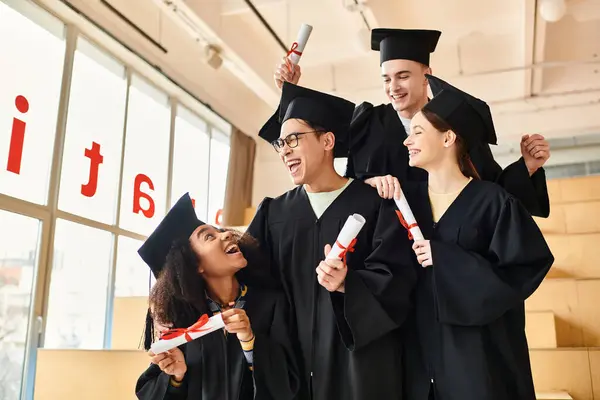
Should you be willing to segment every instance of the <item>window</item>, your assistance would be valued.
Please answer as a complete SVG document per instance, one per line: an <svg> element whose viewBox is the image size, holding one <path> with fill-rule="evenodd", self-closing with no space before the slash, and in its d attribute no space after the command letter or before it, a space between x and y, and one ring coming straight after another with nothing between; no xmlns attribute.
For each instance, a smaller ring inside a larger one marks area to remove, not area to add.
<svg viewBox="0 0 600 400"><path fill-rule="evenodd" d="M112 237L111 233L60 219L56 223L53 263L51 275L49 301L44 348L55 348L99 349L103 347L109 271L111 260Z"/></svg>
<svg viewBox="0 0 600 400"><path fill-rule="evenodd" d="M15 197L41 204L46 202L57 120L65 46L64 37L64 25L28 2L14 2L14 6L32 18L27 18L16 10L0 2L0 53L2 60L0 69L0 192Z"/></svg>
<svg viewBox="0 0 600 400"><path fill-rule="evenodd" d="M2 370L0 377L0 399L7 400L18 400L20 396L22 380L22 374L25 358L27 335L33 284L37 261L39 230L39 220L4 211L0 211L0 270L0 363Z"/></svg>
<svg viewBox="0 0 600 400"><path fill-rule="evenodd" d="M209 186L210 184L209 197L208 223L217 224L217 217L224 204L228 170L230 150L229 139L226 135L218 131L214 130L211 140L210 169Z"/></svg>
<svg viewBox="0 0 600 400"><path fill-rule="evenodd" d="M143 236L151 234L169 207L185 192L190 192L195 201L198 216L211 223L223 205L229 160L228 125L190 98L170 98L165 92L185 94L149 70L146 77L137 76L133 67L142 61L133 56L117 60L102 45L109 38L98 31L86 30L89 39L75 35L79 23L76 19L68 26L41 7L54 8L54 4L32 0L0 0L0 57L7 62L0 63L0 227L0 400L32 398L37 346L58 349L101 349L109 344L115 304L144 299L155 279L137 253ZM37 330L39 321L44 321L43 342L38 342ZM55 154L61 154L60 171L52 170ZM169 182L169 153L173 156L172 176ZM34 304L47 304L44 316ZM147 310L145 305L138 318L142 324ZM68 15L73 11L61 6Z"/></svg>
<svg viewBox="0 0 600 400"><path fill-rule="evenodd" d="M167 96L138 77L134 76L130 90L126 134L125 155L123 175L120 225L125 229L142 234L150 234L165 214L166 206L168 163L171 112Z"/></svg>
<svg viewBox="0 0 600 400"><path fill-rule="evenodd" d="M117 198L120 167L127 84L124 66L99 50L83 38L79 38L75 54L61 176L59 206L62 210L110 224L114 223Z"/></svg>
<svg viewBox="0 0 600 400"><path fill-rule="evenodd" d="M138 254L137 251L143 242L138 240L126 237L120 236L118 240L115 287L115 297L148 296L150 287L154 284L154 278L149 268L144 262Z"/></svg>
<svg viewBox="0 0 600 400"><path fill-rule="evenodd" d="M194 201L197 214L201 220L206 221L208 212L208 198L209 188L208 184L210 139L207 133L207 127L206 123L183 107L178 107L177 115L175 123L175 137L173 159L173 171L171 201L170 207L185 193L189 192Z"/></svg>

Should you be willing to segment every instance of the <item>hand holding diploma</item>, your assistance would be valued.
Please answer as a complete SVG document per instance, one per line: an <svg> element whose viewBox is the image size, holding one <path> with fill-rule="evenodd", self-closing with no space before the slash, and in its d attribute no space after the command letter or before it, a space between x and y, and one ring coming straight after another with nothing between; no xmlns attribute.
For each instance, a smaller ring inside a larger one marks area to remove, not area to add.
<svg viewBox="0 0 600 400"><path fill-rule="evenodd" d="M330 292L338 291L343 293L345 291L344 282L347 273L346 258L348 252L353 252L356 238L366 221L360 214L352 214L348 219L341 230L333 247L330 245L325 245L325 253L326 259L319 264L316 270L317 274L318 282Z"/></svg>
<svg viewBox="0 0 600 400"><path fill-rule="evenodd" d="M399 211L396 211L398 217L402 225L407 229L408 233L408 237L411 241L414 237L414 240L424 240L424 237L419 227L411 209L402 190L400 188L400 199L394 199Z"/></svg>
<svg viewBox="0 0 600 400"><path fill-rule="evenodd" d="M356 237L366 222L365 218L358 214L350 215L339 234L337 239L330 252L326 256L328 260L343 260L345 264L346 256L348 252L353 252Z"/></svg>
<svg viewBox="0 0 600 400"><path fill-rule="evenodd" d="M337 259L330 259L326 258L325 260L320 262L316 270L319 284L331 292L338 291L344 293L345 291L344 283L347 272L347 267L344 261ZM325 256L331 253L332 247L329 245L325 245Z"/></svg>
<svg viewBox="0 0 600 400"><path fill-rule="evenodd" d="M224 322L220 313L209 318L205 313L194 325L184 329L182 328L168 330L162 334L160 340L152 344L150 351L156 355L166 352L188 342L220 329L224 328Z"/></svg>
<svg viewBox="0 0 600 400"><path fill-rule="evenodd" d="M176 347L166 352L161 353L157 355L150 350L148 354L151 358L151 363L159 366L160 369L165 373L174 377L176 381L182 381L187 371L187 366L183 352L178 348Z"/></svg>
<svg viewBox="0 0 600 400"><path fill-rule="evenodd" d="M298 84L301 74L301 69L299 65L300 58L312 31L312 26L303 23L298 33L297 39L291 46L287 54L283 57L282 62L276 66L276 70L274 76L275 83L278 88L281 89L285 81L289 82L293 84Z"/></svg>

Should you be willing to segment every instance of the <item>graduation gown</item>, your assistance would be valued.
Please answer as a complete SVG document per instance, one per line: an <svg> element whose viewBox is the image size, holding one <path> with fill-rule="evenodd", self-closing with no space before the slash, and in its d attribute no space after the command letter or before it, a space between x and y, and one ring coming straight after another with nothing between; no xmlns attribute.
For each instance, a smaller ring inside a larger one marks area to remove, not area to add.
<svg viewBox="0 0 600 400"><path fill-rule="evenodd" d="M408 312L410 294L416 278L415 270L411 263L411 245L395 214L393 202L381 199L375 190L361 181L354 180L337 198L318 219L314 213L305 190L298 187L275 199L265 197L247 231L258 239L262 250L268 255L271 271L280 281L293 310L302 375L304 381L302 398L312 398L316 400L343 400L401 399L401 348L398 329ZM347 218L356 212L366 218L366 223L358 236L354 251L347 254L348 271L345 281L345 294L328 291L317 282L316 267L324 258L324 245L334 243Z"/></svg>
<svg viewBox="0 0 600 400"><path fill-rule="evenodd" d="M153 364L140 376L135 389L139 400L272 400L295 399L299 385L299 380L291 346L288 324L289 312L285 298L282 294L262 289L256 290L249 289L244 308L250 320L255 336L253 355L253 370L250 369L236 335L224 335L222 331L214 332L180 347L185 355L187 370L183 385L179 388L169 387L170 376L162 372L158 366Z"/></svg>
<svg viewBox="0 0 600 400"><path fill-rule="evenodd" d="M355 110L351 126L351 140L347 174L363 180L376 176L391 175L397 177L401 183L409 181L427 181L427 173L423 170L409 166L408 151L403 144L407 134L392 104L375 106L364 101ZM533 216L549 217L549 201L544 169L540 168L530 177L523 157L503 170L495 161L487 143L474 146L469 152L472 161L482 180L496 182L521 202Z"/></svg>
<svg viewBox="0 0 600 400"><path fill-rule="evenodd" d="M524 302L539 286L552 264L554 259L538 227L522 205L498 186L489 182L473 180L463 190L435 225L432 220L427 183L420 183L414 187L405 187L405 193L425 238L430 240L433 266L425 268L418 266L418 282L414 295L415 308L405 326L405 400L427 400L432 380L436 400L535 400L535 395L530 366L526 336Z"/></svg>

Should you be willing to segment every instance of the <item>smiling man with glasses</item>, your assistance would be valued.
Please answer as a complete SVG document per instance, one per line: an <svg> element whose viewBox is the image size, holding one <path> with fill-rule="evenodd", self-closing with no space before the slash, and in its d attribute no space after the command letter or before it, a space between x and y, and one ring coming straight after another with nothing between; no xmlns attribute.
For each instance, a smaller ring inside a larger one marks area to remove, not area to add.
<svg viewBox="0 0 600 400"><path fill-rule="evenodd" d="M401 399L401 347L397 335L408 311L410 294L416 275L412 262L411 244L396 217L393 201L381 199L371 187L361 181L342 177L334 170L334 158L347 156L348 135L354 104L344 99L290 84L284 83L278 117L281 130L262 130L261 137L273 145L297 187L274 199L265 197L247 231L259 241L272 276L279 281L291 306L291 332L297 335L297 352L302 370L303 384L299 398L319 400L355 399ZM347 219L353 213L361 214L367 221L343 260L324 260ZM249 283L258 279L250 268L241 272Z"/></svg>

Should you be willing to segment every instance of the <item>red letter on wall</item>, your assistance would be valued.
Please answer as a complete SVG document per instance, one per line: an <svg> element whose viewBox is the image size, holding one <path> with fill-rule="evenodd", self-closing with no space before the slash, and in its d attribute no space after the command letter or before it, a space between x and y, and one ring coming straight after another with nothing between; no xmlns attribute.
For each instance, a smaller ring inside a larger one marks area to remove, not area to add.
<svg viewBox="0 0 600 400"><path fill-rule="evenodd" d="M13 121L9 151L7 166L7 171L12 172L16 174L20 174L21 163L22 157L24 140L26 123L20 119L14 118ZM18 95L15 100L15 104L18 111L23 114L27 113L29 108L29 104L27 100L24 96Z"/></svg>
<svg viewBox="0 0 600 400"><path fill-rule="evenodd" d="M143 192L141 192L140 187L143 182L146 182L148 185L150 190L154 190L154 186L153 183L149 177L143 174L138 174L135 179L134 187L133 208L133 212L139 214L140 210L146 218L153 218L155 211L155 204L151 196ZM140 200L141 196L142 197L149 201L150 207L146 210L141 207Z"/></svg>
<svg viewBox="0 0 600 400"><path fill-rule="evenodd" d="M91 149L85 149L84 155L90 159L90 169L88 183L81 186L81 192L84 196L91 197L95 195L97 189L97 185L99 172L99 166L103 161L103 157L100 152L100 148L101 146L97 143L93 141Z"/></svg>

